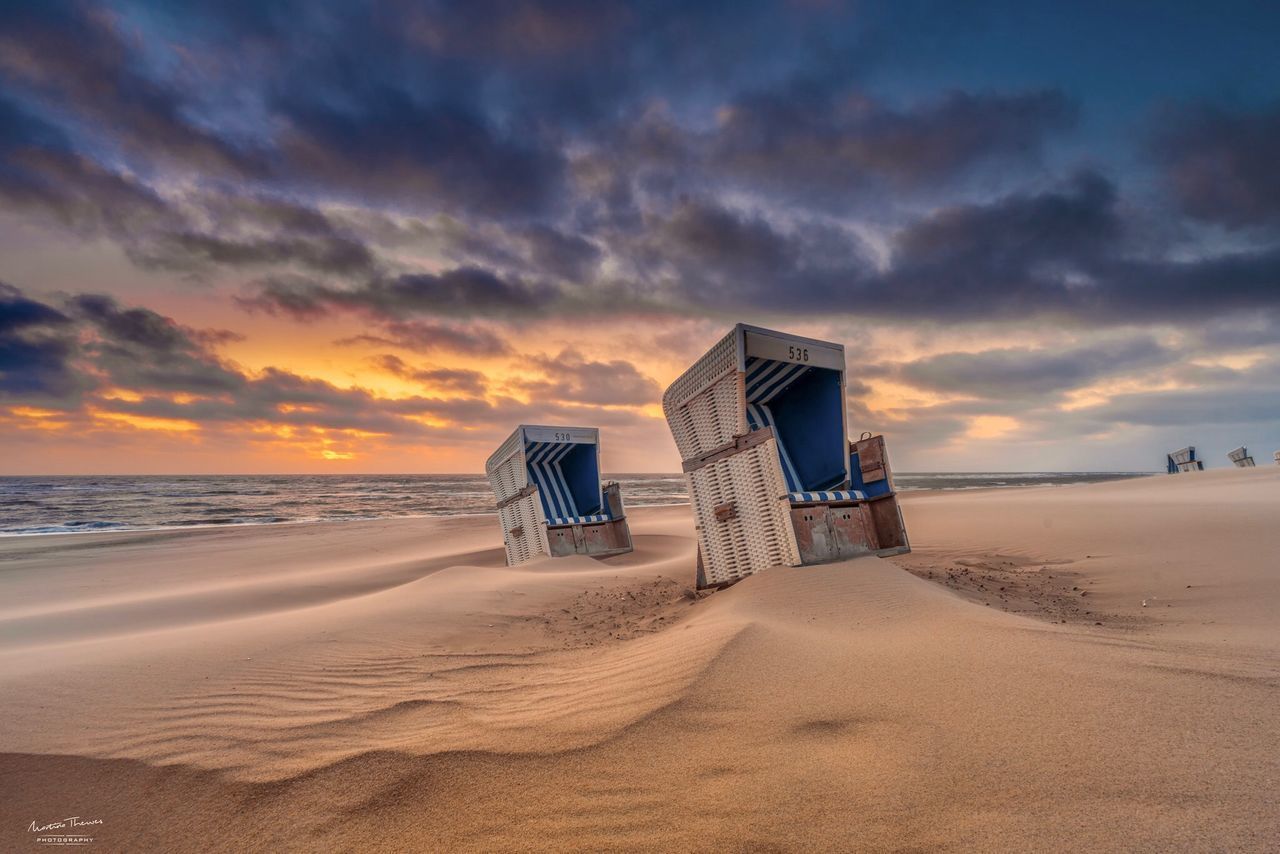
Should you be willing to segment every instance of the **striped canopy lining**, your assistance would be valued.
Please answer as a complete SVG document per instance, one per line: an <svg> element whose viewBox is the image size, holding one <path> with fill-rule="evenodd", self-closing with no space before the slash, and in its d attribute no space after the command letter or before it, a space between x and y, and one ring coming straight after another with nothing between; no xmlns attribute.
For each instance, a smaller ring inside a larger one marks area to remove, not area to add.
<svg viewBox="0 0 1280 854"><path fill-rule="evenodd" d="M789 501L800 503L813 503L837 501L865 500L867 496L863 492L854 490L846 491L828 491L810 491L789 493Z"/></svg>
<svg viewBox="0 0 1280 854"><path fill-rule="evenodd" d="M745 392L748 424L752 430L768 427L775 427L775 420L768 404L812 368L810 366L753 357L747 360L745 383ZM805 490L780 436L775 428L775 438L784 475L791 501L836 500L848 500L861 499L861 494L855 492L827 491L820 493L829 496L842 496L823 499L803 498L799 496L820 494Z"/></svg>
<svg viewBox="0 0 1280 854"><path fill-rule="evenodd" d="M579 515L574 498L560 465L561 460L576 447L578 443L534 442L526 444L526 463L530 477L539 490L548 524L554 525L577 524L608 521L607 515Z"/></svg>

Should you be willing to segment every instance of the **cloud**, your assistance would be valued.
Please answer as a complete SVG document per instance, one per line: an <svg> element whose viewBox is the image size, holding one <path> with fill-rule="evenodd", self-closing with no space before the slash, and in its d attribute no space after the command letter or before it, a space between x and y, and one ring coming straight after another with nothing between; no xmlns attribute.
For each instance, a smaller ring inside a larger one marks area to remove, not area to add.
<svg viewBox="0 0 1280 854"><path fill-rule="evenodd" d="M1060 349L1000 348L976 352L942 353L900 365L896 373L899 378L919 388L991 399L1046 399L1066 390L1083 387L1104 377L1167 364L1180 355L1145 336L1116 341L1102 341L1086 346Z"/></svg>
<svg viewBox="0 0 1280 854"><path fill-rule="evenodd" d="M171 210L162 198L145 186L129 177L103 167L93 160L74 151L62 131L14 101L0 96L0 198L11 208L38 213L78 233L91 235L106 234L127 242L136 229L147 229L171 216Z"/></svg>
<svg viewBox="0 0 1280 854"><path fill-rule="evenodd" d="M13 286L0 282L0 394L13 398L62 398L78 390L81 384L70 363L74 350L74 342L69 334L72 324L71 319L53 307L28 298Z"/></svg>
<svg viewBox="0 0 1280 854"><path fill-rule="evenodd" d="M250 268L268 266L292 266L320 273L340 276L356 274L371 275L378 270L378 262L368 244L316 207L284 197L253 193L202 192L188 195L182 199L184 210L159 227L137 235L129 248L130 257L142 267L196 272L220 268Z"/></svg>
<svg viewBox="0 0 1280 854"><path fill-rule="evenodd" d="M379 334L364 334L339 340L335 343L342 346L350 346L362 344L377 345L390 345L421 353L442 352L453 352L466 355L498 356L507 354L512 350L504 338L492 330L475 326L462 326L418 320L400 321L385 320L378 323Z"/></svg>
<svg viewBox="0 0 1280 854"><path fill-rule="evenodd" d="M573 282L584 282L592 279L602 259L602 253L599 247L581 236L565 233L544 224L532 226L522 234L529 254L530 264L534 270Z"/></svg>
<svg viewBox="0 0 1280 854"><path fill-rule="evenodd" d="M305 279L270 279L260 282L253 293L239 300L247 308L292 316L298 319L313 319L336 310L359 311L377 318L393 320L417 314L466 316L481 314L539 313L560 296L559 290L548 284L500 276L488 270L476 267L459 267L437 274L417 273L372 279L355 288L343 288Z"/></svg>
<svg viewBox="0 0 1280 854"><path fill-rule="evenodd" d="M412 208L463 211L488 216L541 214L556 203L564 168L564 156L554 142L542 140L536 127L503 128L464 105L455 103L422 103L407 92L386 86L363 94L341 108L322 98L303 102L279 99L274 106L288 124L280 146L290 174L363 199L372 195Z"/></svg>
<svg viewBox="0 0 1280 854"><path fill-rule="evenodd" d="M237 369L219 358L209 345L226 338L222 333L190 329L146 308L123 308L110 296L83 293L68 300L68 311L97 334L82 345L95 370L112 386L137 391L182 392L200 394L225 394L243 391L246 377Z"/></svg>
<svg viewBox="0 0 1280 854"><path fill-rule="evenodd" d="M637 298L669 307L691 304L716 311L729 304L793 313L839 304L846 292L872 270L862 242L854 233L820 223L806 223L785 231L757 211L733 211L705 198L681 201L669 217L652 221L650 230L630 243L631 257L647 286L637 290Z"/></svg>
<svg viewBox="0 0 1280 854"><path fill-rule="evenodd" d="M38 213L53 222L87 236L107 236L119 243L133 261L145 268L198 272L212 269L288 265L328 274L374 273L377 264L367 245L336 227L320 211L282 199L256 195L241 197L199 192L180 198L166 198L132 176L105 167L72 149L63 132L17 104L0 97L0 199L12 208Z"/></svg>
<svg viewBox="0 0 1280 854"><path fill-rule="evenodd" d="M1248 425L1269 429L1280 420L1280 383L1273 379L1268 383L1235 384L1117 396L1102 405L1090 409L1086 414L1090 419L1111 426L1119 423L1145 426Z"/></svg>
<svg viewBox="0 0 1280 854"><path fill-rule="evenodd" d="M898 189L918 188L957 176L977 164L997 158L1034 159L1047 135L1073 126L1078 107L1061 92L1053 90L1014 94L951 92L936 100L902 110L855 91L802 84L740 97L723 110L709 147L711 165L748 182L793 194L802 190L810 200L815 196L848 203L848 193L880 183Z"/></svg>
<svg viewBox="0 0 1280 854"><path fill-rule="evenodd" d="M186 232L159 233L148 242L130 250L130 257L142 266L147 268L195 271L220 267L249 267L294 264L317 272L339 274L370 271L375 265L374 257L365 245L352 239L335 236L320 238L300 238L275 236L235 239L209 234Z"/></svg>
<svg viewBox="0 0 1280 854"><path fill-rule="evenodd" d="M487 382L484 374L478 371L466 369L434 368L414 368L393 354L383 354L373 358L374 363L389 374L418 382L435 390L446 390L476 396L483 394L487 388Z"/></svg>
<svg viewBox="0 0 1280 854"><path fill-rule="evenodd" d="M60 422L77 424L76 429L129 429L130 419L155 419L159 425L194 425L196 431L243 429L247 441L260 434L277 436L372 435L417 441L465 425L469 435L493 435L495 441L516 422L586 419L594 423L618 423L603 406L656 396L656 384L625 362L592 362L568 352L538 368L563 392L526 403L506 395L487 396L488 382L480 371L445 367L415 367L388 353L376 360L383 370L422 383L429 393L405 397L386 398L360 387L345 388L274 366L252 373L223 358L215 349L234 335L223 330L193 329L144 307L122 305L111 297L95 294L72 295L62 310L27 297L10 285L0 285L0 392L13 400L37 399L57 408ZM614 384L606 393L599 393L602 378Z"/></svg>
<svg viewBox="0 0 1280 854"><path fill-rule="evenodd" d="M597 361L588 359L576 350L566 348L556 355L531 357L525 362L539 371L540 378L522 380L515 384L534 401L556 401L603 406L641 406L659 402L662 390L656 381L642 373L632 364L624 360Z"/></svg>
<svg viewBox="0 0 1280 854"><path fill-rule="evenodd" d="M1152 142L1152 151L1164 166L1166 179L1175 198L1187 214L1198 219L1234 228L1280 223L1280 166L1275 155L1280 148L1280 104L1252 111L1232 110L1209 104L1202 104L1169 111L1164 116Z"/></svg>
<svg viewBox="0 0 1280 854"><path fill-rule="evenodd" d="M1075 177L1066 186L1035 194L1012 194L987 204L958 205L940 210L894 234L889 268L883 275L866 280L861 286L867 311L903 314L913 311L925 316L977 318L1013 317L1053 310L1070 312L1097 295L1098 287L1089 280L1097 262L1115 252L1121 239L1121 221L1115 209L1116 195L1113 185L1098 174L1085 172Z"/></svg>
<svg viewBox="0 0 1280 854"><path fill-rule="evenodd" d="M190 90L174 86L174 75L155 75L145 65L146 52L113 11L88 3L41 3L33 4L5 4L0 15L0 73L101 130L108 131L127 154L170 159L206 170L250 175L261 170L260 154L247 146L235 143L191 119Z"/></svg>
<svg viewBox="0 0 1280 854"><path fill-rule="evenodd" d="M886 270L851 279L842 297L829 302L829 309L886 317L967 321L1057 317L1083 323L1114 325L1142 322L1182 323L1234 312L1272 311L1280 307L1280 247L1239 251L1195 254L1177 258L1146 255L1146 247L1129 239L1129 224L1121 212L1114 184L1099 174L1085 170L1062 185L1036 193L1013 193L987 203L945 207L901 229L892 238L892 252ZM799 294L793 304L813 310L819 307Z"/></svg>

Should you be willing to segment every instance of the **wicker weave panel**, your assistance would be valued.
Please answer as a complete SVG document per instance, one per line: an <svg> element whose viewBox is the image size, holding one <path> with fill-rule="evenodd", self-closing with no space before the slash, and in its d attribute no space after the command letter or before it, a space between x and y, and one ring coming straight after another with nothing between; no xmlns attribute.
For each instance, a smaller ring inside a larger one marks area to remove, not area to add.
<svg viewBox="0 0 1280 854"><path fill-rule="evenodd" d="M504 501L518 493L528 485L528 476L522 449L494 468L488 471L488 477L498 502Z"/></svg>
<svg viewBox="0 0 1280 854"><path fill-rule="evenodd" d="M486 474L490 473L500 465L506 462L509 457L517 451L523 449L523 428L517 428L491 455L486 462Z"/></svg>
<svg viewBox="0 0 1280 854"><path fill-rule="evenodd" d="M723 338L668 388L663 399L664 412L683 460L695 457L725 444L745 431L744 405L741 399L740 368L738 361L736 332L732 332Z"/></svg>
<svg viewBox="0 0 1280 854"><path fill-rule="evenodd" d="M666 415L683 460L697 457L721 447L747 431L740 373L732 371Z"/></svg>
<svg viewBox="0 0 1280 854"><path fill-rule="evenodd" d="M800 562L775 441L771 439L737 454L699 468L688 475L692 503L697 521L707 583L713 585L732 581L771 566L796 565ZM734 510L729 519L716 519L716 508L731 504Z"/></svg>
<svg viewBox="0 0 1280 854"><path fill-rule="evenodd" d="M516 565L535 557L550 554L545 523L539 496L536 491L531 494L508 504L499 510L499 515L504 537L508 565ZM523 530L522 536L513 536L512 532L518 528Z"/></svg>

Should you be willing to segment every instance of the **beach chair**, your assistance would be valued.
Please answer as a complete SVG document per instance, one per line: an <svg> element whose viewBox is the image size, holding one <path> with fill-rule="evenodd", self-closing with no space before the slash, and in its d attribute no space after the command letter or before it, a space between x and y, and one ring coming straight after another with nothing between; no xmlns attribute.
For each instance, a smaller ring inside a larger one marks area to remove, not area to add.
<svg viewBox="0 0 1280 854"><path fill-rule="evenodd" d="M1273 458L1277 465L1280 465L1280 450L1274 451Z"/></svg>
<svg viewBox="0 0 1280 854"><path fill-rule="evenodd" d="M1167 470L1169 474L1181 473L1195 471L1204 471L1203 462L1197 458L1194 446L1189 446L1172 452L1167 455Z"/></svg>
<svg viewBox="0 0 1280 854"><path fill-rule="evenodd" d="M617 482L600 483L599 429L520 425L486 462L486 473L497 498L497 507L504 537L508 565L515 565L539 556L562 556L578 554L600 557L632 552L632 542Z"/></svg>
<svg viewBox="0 0 1280 854"><path fill-rule="evenodd" d="M1236 468L1256 467L1253 457L1249 455L1245 446L1241 446L1228 452L1228 456Z"/></svg>
<svg viewBox="0 0 1280 854"><path fill-rule="evenodd" d="M664 394L663 409L682 458L696 521L698 544L697 588L721 587L767 567L817 564L865 554L891 555L910 551L882 436L867 434L850 443L846 427L844 350L841 345L739 324L671 385Z"/></svg>

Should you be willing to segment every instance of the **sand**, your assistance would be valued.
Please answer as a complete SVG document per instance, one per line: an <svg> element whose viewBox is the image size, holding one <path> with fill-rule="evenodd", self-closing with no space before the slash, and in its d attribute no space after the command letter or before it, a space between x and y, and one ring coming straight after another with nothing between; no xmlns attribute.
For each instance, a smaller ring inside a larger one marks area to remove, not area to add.
<svg viewBox="0 0 1280 854"><path fill-rule="evenodd" d="M708 597L690 597L694 536L687 506L632 511L637 552L609 560L563 559L505 568L492 516L0 540L0 851L36 849L30 826L79 815L96 851L537 850L1275 850L1280 828L1280 469L1253 469L1068 487L909 496L904 511L916 551L908 556L764 572Z"/></svg>

